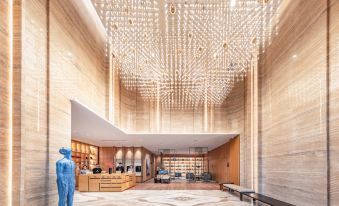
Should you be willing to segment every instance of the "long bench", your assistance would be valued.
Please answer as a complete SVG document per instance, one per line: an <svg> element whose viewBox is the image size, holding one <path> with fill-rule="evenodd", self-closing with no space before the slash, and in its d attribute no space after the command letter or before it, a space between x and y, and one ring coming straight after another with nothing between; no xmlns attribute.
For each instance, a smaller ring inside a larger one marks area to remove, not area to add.
<svg viewBox="0 0 339 206"><path fill-rule="evenodd" d="M244 193L245 194L255 193L254 192L254 190L246 188L233 184L223 184L224 188L228 189L229 192L233 192L235 191L239 193L240 195L240 200L242 201Z"/></svg>
<svg viewBox="0 0 339 206"><path fill-rule="evenodd" d="M272 206L295 206L295 205L278 200L261 194L255 193L247 193L243 195L245 195L253 199L253 201L259 201Z"/></svg>
<svg viewBox="0 0 339 206"><path fill-rule="evenodd" d="M219 183L220 189L221 190L223 191L224 187L224 184L235 184L232 182L225 182L223 183Z"/></svg>
<svg viewBox="0 0 339 206"><path fill-rule="evenodd" d="M228 189L229 192L233 192L235 191L239 193L240 194L240 198L241 202L243 199L243 195L244 195L250 198L254 201L259 201L272 206L296 206L289 203L284 202L270 197L257 193L254 192L254 190L242 187L237 185L231 184L223 184L223 187L227 189Z"/></svg>

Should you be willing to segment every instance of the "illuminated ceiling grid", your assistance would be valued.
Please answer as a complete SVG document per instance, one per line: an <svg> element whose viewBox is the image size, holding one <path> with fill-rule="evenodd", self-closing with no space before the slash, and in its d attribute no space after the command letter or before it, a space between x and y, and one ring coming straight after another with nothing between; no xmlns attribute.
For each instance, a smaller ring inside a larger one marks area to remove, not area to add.
<svg viewBox="0 0 339 206"><path fill-rule="evenodd" d="M176 108L190 108L206 104L211 105L218 105L222 103L233 88L235 82L243 79L249 67L258 54L260 48L265 48L265 43L270 42L272 35L278 30L274 27L279 19L278 10L281 0L232 0L228 1L204 0L119 0L92 0L107 32L107 53L113 57L123 83L127 89L138 91L146 101L159 101L163 107Z"/></svg>

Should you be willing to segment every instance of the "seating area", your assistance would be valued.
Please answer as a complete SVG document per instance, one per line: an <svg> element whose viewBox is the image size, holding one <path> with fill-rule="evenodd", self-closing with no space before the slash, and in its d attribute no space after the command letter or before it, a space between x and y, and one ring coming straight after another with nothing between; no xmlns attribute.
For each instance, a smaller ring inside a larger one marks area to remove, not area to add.
<svg viewBox="0 0 339 206"><path fill-rule="evenodd" d="M154 177L154 183L168 183L166 184L170 183L171 178L170 177L169 172L166 170L162 170L158 172L160 173L156 175L158 176Z"/></svg>
<svg viewBox="0 0 339 206"><path fill-rule="evenodd" d="M261 194L257 193L252 189L247 188L239 186L240 185L230 184L221 184L224 186L220 188L223 189L227 189L228 192L238 192L240 195L240 200L243 201L243 197L244 195L249 198L253 200L253 202L259 201L260 202L273 206L294 206L294 205L289 203L278 200Z"/></svg>
<svg viewBox="0 0 339 206"><path fill-rule="evenodd" d="M259 201L272 206L295 206L295 205L285 202L269 197L261 194L255 193L245 193L246 196L251 198L254 201Z"/></svg>
<svg viewBox="0 0 339 206"><path fill-rule="evenodd" d="M164 170L158 172L160 173L154 177L154 183L170 183L171 181L178 182L206 182L204 183L212 182L216 182L212 180L212 176L210 173L206 172L202 173L202 175L200 176L195 176L194 173L190 172L186 173L186 176L184 177L181 176L181 173L175 173L175 177L172 177L170 176L168 171Z"/></svg>

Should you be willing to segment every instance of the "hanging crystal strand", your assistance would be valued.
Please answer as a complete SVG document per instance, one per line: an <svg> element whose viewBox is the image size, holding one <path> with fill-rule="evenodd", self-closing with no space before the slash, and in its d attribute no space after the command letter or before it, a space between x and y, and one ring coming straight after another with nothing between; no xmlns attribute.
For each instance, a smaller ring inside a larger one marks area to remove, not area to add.
<svg viewBox="0 0 339 206"><path fill-rule="evenodd" d="M162 103L170 107L185 108L191 105L196 106L205 102L210 105L221 103L227 96L233 87L235 82L243 79L247 75L247 71L251 64L251 60L258 52L263 51L270 42L273 34L278 33L279 12L279 6L282 0L260 1L235 0L235 4L231 5L232 0L221 1L217 2L212 0L179 2L172 0L164 0L163 4L155 0L151 1L123 0L92 0L105 28L107 35L105 50L106 56L111 52L115 56L116 67L123 83L130 90L138 89L142 97L152 101L160 98ZM159 5L166 7L162 15L165 25L160 29L159 20L160 9L164 10ZM155 95L157 82L160 82L160 96Z"/></svg>

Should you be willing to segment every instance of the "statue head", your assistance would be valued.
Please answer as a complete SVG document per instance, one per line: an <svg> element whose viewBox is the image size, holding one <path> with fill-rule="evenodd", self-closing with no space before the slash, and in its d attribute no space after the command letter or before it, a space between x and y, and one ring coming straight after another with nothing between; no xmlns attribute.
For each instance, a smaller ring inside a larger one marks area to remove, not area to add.
<svg viewBox="0 0 339 206"><path fill-rule="evenodd" d="M70 148L65 148L63 147L59 149L59 153L63 155L64 155L65 158L70 159L71 158L71 154L72 152Z"/></svg>

